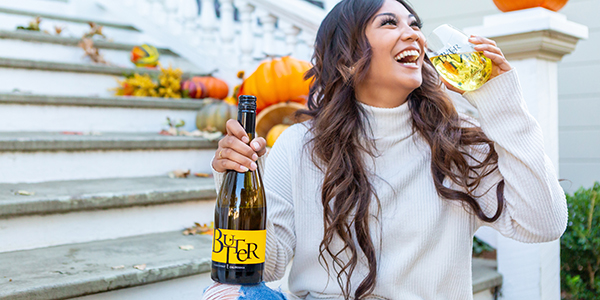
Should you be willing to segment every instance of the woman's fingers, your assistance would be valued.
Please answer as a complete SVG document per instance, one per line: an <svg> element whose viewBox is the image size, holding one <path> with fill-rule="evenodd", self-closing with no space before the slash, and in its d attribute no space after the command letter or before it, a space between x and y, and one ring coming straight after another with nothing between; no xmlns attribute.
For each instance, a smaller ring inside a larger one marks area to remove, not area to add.
<svg viewBox="0 0 600 300"><path fill-rule="evenodd" d="M512 69L511 65L509 63L504 56L501 50L497 45L495 41L484 37L478 36L471 36L468 41L475 44L474 49L481 52L493 62L493 68L491 78L495 77L508 71Z"/></svg>
<svg viewBox="0 0 600 300"><path fill-rule="evenodd" d="M233 119L229 119L226 123L226 128L228 136L229 135L234 136L241 140L242 142L247 143L250 141L247 134L242 126L237 120Z"/></svg>
<svg viewBox="0 0 600 300"><path fill-rule="evenodd" d="M265 154L266 150L266 141L264 138L260 137L258 137L253 140L250 145L251 145L252 149L257 153L259 157Z"/></svg>
<svg viewBox="0 0 600 300"><path fill-rule="evenodd" d="M220 160L224 161L226 162L220 162L221 164L225 164L230 166L233 165L235 170L239 170L245 172L249 169L254 171L257 167L256 163L250 158L237 152L230 148L224 148L220 154ZM230 164L233 162L235 164Z"/></svg>

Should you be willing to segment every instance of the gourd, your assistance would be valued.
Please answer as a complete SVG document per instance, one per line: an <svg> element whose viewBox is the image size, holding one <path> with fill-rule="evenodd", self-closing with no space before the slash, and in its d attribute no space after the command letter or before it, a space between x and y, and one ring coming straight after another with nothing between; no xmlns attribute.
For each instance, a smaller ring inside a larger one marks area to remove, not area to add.
<svg viewBox="0 0 600 300"><path fill-rule="evenodd" d="M237 106L231 105L223 101L214 99L205 99L206 104L199 109L196 119L196 125L199 130L206 131L219 131L225 134L227 133L226 128L226 122L230 119L237 119Z"/></svg>

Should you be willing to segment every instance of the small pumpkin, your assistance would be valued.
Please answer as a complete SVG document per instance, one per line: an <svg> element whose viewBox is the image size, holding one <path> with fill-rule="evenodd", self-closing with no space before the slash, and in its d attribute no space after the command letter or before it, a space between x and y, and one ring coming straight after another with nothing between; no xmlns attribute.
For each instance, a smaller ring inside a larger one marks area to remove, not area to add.
<svg viewBox="0 0 600 300"><path fill-rule="evenodd" d="M260 64L254 73L244 80L239 90L239 94L252 95L257 96L257 112L273 104L290 101L305 104L307 98L312 80L304 80L304 73L313 67L309 62L298 60L288 56L278 58L273 58Z"/></svg>
<svg viewBox="0 0 600 300"><path fill-rule="evenodd" d="M216 78L212 76L197 76L191 78L190 81L203 84L206 89L206 97L218 99L225 99L229 93L229 88L226 82L220 79Z"/></svg>
<svg viewBox="0 0 600 300"><path fill-rule="evenodd" d="M568 0L494 0L494 2L499 9L504 12L514 11L519 10L537 7L542 7L554 11L558 11L565 6Z"/></svg>
<svg viewBox="0 0 600 300"><path fill-rule="evenodd" d="M187 98L202 99L207 97L207 91L206 87L203 83L190 80L186 80L181 82L181 87L182 97Z"/></svg>
<svg viewBox="0 0 600 300"><path fill-rule="evenodd" d="M271 128L268 133L266 139L267 147L273 147L273 146L278 138L286 129L290 127L290 125L280 124Z"/></svg>
<svg viewBox="0 0 600 300"><path fill-rule="evenodd" d="M203 101L208 102L198 111L196 119L196 125L199 130L206 131L219 131L226 135L226 122L230 119L237 119L237 106L231 105L223 101L213 99Z"/></svg>

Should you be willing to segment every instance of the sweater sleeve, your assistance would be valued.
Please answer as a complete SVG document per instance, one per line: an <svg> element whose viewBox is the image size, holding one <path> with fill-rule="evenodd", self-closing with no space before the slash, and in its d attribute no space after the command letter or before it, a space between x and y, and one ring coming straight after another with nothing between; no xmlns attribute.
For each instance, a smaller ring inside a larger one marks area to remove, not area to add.
<svg viewBox="0 0 600 300"><path fill-rule="evenodd" d="M296 243L294 220L294 208L292 198L291 180L290 167L288 158L290 157L285 148L285 141L283 141L288 135L284 132L278 139L279 142L268 153L268 160L266 154L259 158L257 161L263 180L266 195L267 205L267 229L266 250L265 267L263 275L263 280L268 282L278 280L284 276L286 268L293 256ZM223 179L224 181L225 172L218 172L212 169L217 193L219 194Z"/></svg>
<svg viewBox="0 0 600 300"><path fill-rule="evenodd" d="M484 178L476 193L484 195L477 199L488 218L496 214L498 202L496 190L500 181L504 179L504 210L499 219L492 223L486 223L477 218L476 228L484 225L492 227L505 236L523 242L546 242L558 239L566 228L568 216L565 195L558 181L556 173L551 161L545 153L541 127L526 108L516 71L514 69L491 80L478 90L465 93L464 97L478 109L479 116L478 120L483 131L494 143L494 147L498 155L498 168L492 173Z"/></svg>

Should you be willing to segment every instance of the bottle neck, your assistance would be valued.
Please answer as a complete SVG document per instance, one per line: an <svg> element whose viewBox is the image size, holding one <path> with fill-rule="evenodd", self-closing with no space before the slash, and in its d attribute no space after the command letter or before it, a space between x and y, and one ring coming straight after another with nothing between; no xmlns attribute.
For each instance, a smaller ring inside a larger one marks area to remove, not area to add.
<svg viewBox="0 0 600 300"><path fill-rule="evenodd" d="M253 140L255 136L255 127L256 115L255 111L251 110L247 110L241 109L238 112L238 121L243 127L248 135L250 140Z"/></svg>

